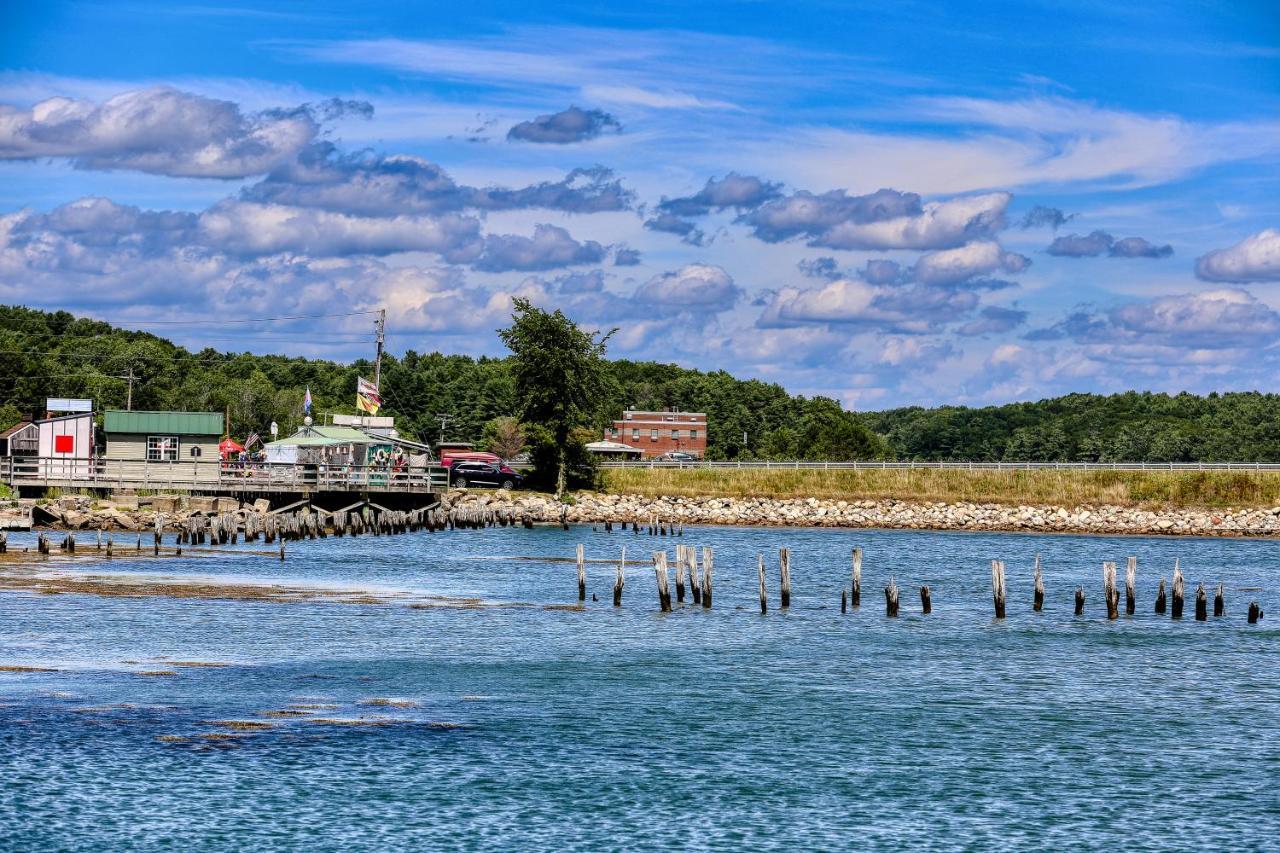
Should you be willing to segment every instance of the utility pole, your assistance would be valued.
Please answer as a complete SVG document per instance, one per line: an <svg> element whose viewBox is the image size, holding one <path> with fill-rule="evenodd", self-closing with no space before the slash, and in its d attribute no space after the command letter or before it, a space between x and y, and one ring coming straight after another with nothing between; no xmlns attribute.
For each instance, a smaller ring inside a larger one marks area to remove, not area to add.
<svg viewBox="0 0 1280 853"><path fill-rule="evenodd" d="M379 310L379 318L375 321L376 343L375 374L374 385L381 393L380 382L381 360L382 360L385 338L385 332L386 310L384 308Z"/></svg>
<svg viewBox="0 0 1280 853"><path fill-rule="evenodd" d="M443 443L445 439L445 428L448 421L453 420L450 414L437 414L436 416L440 423L440 436L439 443Z"/></svg>
<svg viewBox="0 0 1280 853"><path fill-rule="evenodd" d="M126 409L131 412L132 404L132 393L133 383L135 378L132 364L130 364L127 379L127 398Z"/></svg>

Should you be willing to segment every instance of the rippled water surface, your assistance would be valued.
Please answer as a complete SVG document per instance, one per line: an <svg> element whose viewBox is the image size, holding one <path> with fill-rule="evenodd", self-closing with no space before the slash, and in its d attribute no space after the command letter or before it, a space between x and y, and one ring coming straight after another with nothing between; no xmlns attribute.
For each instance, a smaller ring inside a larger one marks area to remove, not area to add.
<svg viewBox="0 0 1280 853"><path fill-rule="evenodd" d="M577 529L493 530L291 543L286 563L250 554L114 560L78 571L204 576L474 597L496 606L413 609L401 604L282 603L0 592L0 665L52 668L55 672L0 672L0 849L22 849L714 849L953 848L1278 849L1280 838L1280 542L848 531L692 528L679 540ZM622 609L610 606L613 565L589 565L586 611L547 608L576 601L575 567L516 557L569 556L582 541L590 558L648 556L678 543L715 546L715 606L659 614L652 568L630 565ZM1108 623L1102 601L1100 562L1138 556L1138 614ZM1177 556L1188 579L1187 618L1179 622L1151 613L1157 583ZM1198 581L1226 585L1228 617L1195 623L1190 595ZM849 582L850 548L865 548L863 607L842 617L839 590ZM989 562L996 557L1009 566L1009 618L991 618ZM791 547L794 594L790 612L776 611L778 546ZM758 615L755 554L769 559L771 611ZM901 618L885 618L881 589L892 574L903 588ZM1031 565L1043 555L1047 608L1031 611ZM1245 607L1254 598L1270 613L1260 626L1246 625ZM935 612L921 617L917 589L928 583ZM1071 614L1076 584L1089 596L1084 618ZM263 730L227 726L227 720L269 723ZM173 662L219 662L223 667L175 666Z"/></svg>

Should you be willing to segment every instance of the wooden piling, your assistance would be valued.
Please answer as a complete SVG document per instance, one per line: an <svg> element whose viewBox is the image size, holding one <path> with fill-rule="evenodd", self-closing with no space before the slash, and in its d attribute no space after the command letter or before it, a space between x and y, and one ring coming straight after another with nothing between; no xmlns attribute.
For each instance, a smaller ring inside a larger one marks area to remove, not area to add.
<svg viewBox="0 0 1280 853"><path fill-rule="evenodd" d="M107 538L106 545L106 555L109 559L113 554L113 535L109 533Z"/></svg>
<svg viewBox="0 0 1280 853"><path fill-rule="evenodd" d="M626 550L624 545L621 551L621 556L617 568L617 572L615 582L613 589L613 607L621 607L622 596L625 579Z"/></svg>
<svg viewBox="0 0 1280 853"><path fill-rule="evenodd" d="M1082 586L1078 586L1075 595L1075 615L1080 617L1083 613L1085 602L1085 594Z"/></svg>
<svg viewBox="0 0 1280 853"><path fill-rule="evenodd" d="M1137 560L1136 556L1129 556L1127 561L1125 581L1126 593L1126 614L1132 616L1136 610L1136 582Z"/></svg>
<svg viewBox="0 0 1280 853"><path fill-rule="evenodd" d="M992 576L993 599L996 618L1005 618L1006 612L1006 598L1005 565L1003 561L997 560L991 560Z"/></svg>
<svg viewBox="0 0 1280 853"><path fill-rule="evenodd" d="M1196 621L1207 621L1207 595L1202 581L1197 586L1195 601L1195 617Z"/></svg>
<svg viewBox="0 0 1280 853"><path fill-rule="evenodd" d="M676 599L677 603L683 603L685 598L685 574L687 566L687 555L685 545L676 545L676 572L675 576L676 592Z"/></svg>
<svg viewBox="0 0 1280 853"><path fill-rule="evenodd" d="M779 553L780 563L780 600L782 609L786 609L790 607L791 593L791 580L790 569L789 548L781 548Z"/></svg>
<svg viewBox="0 0 1280 853"><path fill-rule="evenodd" d="M1116 583L1117 566L1115 562L1109 561L1103 561L1103 576L1104 598L1107 610L1108 619L1117 619L1119 614L1119 593Z"/></svg>
<svg viewBox="0 0 1280 853"><path fill-rule="evenodd" d="M758 579L759 601L760 611L762 615L767 614L767 599L766 576L763 554L758 554Z"/></svg>
<svg viewBox="0 0 1280 853"><path fill-rule="evenodd" d="M694 605L700 605L702 600L701 585L698 573L698 548L695 546L686 546L688 550L690 588L691 588L692 601Z"/></svg>
<svg viewBox="0 0 1280 853"><path fill-rule="evenodd" d="M7 553L7 532L0 531L0 554Z"/></svg>
<svg viewBox="0 0 1280 853"><path fill-rule="evenodd" d="M1248 624L1256 624L1264 615L1262 610L1256 601L1249 603L1247 618Z"/></svg>
<svg viewBox="0 0 1280 853"><path fill-rule="evenodd" d="M1165 614L1167 602L1166 585L1165 581L1162 577L1159 581L1157 596L1155 601L1154 612L1158 614Z"/></svg>
<svg viewBox="0 0 1280 853"><path fill-rule="evenodd" d="M1221 617L1225 615L1225 606L1224 585L1220 582L1217 587L1214 599L1214 611L1213 615L1216 617Z"/></svg>
<svg viewBox="0 0 1280 853"><path fill-rule="evenodd" d="M1044 586L1041 565L1041 558L1038 553L1035 559L1034 578L1033 611L1038 612L1042 611L1044 600Z"/></svg>
<svg viewBox="0 0 1280 853"><path fill-rule="evenodd" d="M931 595L930 588L926 585L920 587L920 593L922 609L922 614L927 615L931 613Z"/></svg>
<svg viewBox="0 0 1280 853"><path fill-rule="evenodd" d="M841 611L842 615L847 613L847 606L848 600L847 593L846 589L842 587L841 594Z"/></svg>
<svg viewBox="0 0 1280 853"><path fill-rule="evenodd" d="M862 548L858 547L852 550L852 584L850 590L850 605L854 608L860 608L860 589L862 562Z"/></svg>
<svg viewBox="0 0 1280 853"><path fill-rule="evenodd" d="M576 550L577 577L578 589L578 601L584 601L586 596L586 580L585 569L584 544L578 543Z"/></svg>
<svg viewBox="0 0 1280 853"><path fill-rule="evenodd" d="M279 545L279 560L284 563L285 560L285 541L283 537L281 537Z"/></svg>
<svg viewBox="0 0 1280 853"><path fill-rule="evenodd" d="M661 612L670 612L672 608L669 587L669 579L666 552L662 551L653 553L653 559L655 570L660 608Z"/></svg>
<svg viewBox="0 0 1280 853"><path fill-rule="evenodd" d="M899 610L899 590L895 580L891 578L890 583L884 589L886 604L886 617L897 617Z"/></svg>
<svg viewBox="0 0 1280 853"><path fill-rule="evenodd" d="M1185 595L1185 583L1183 575L1180 569L1179 561L1175 558L1175 565L1173 573L1172 605L1171 612L1171 617L1175 619L1181 619L1183 614Z"/></svg>
<svg viewBox="0 0 1280 853"><path fill-rule="evenodd" d="M702 605L704 609L712 608L713 570L713 548L704 546L702 550Z"/></svg>

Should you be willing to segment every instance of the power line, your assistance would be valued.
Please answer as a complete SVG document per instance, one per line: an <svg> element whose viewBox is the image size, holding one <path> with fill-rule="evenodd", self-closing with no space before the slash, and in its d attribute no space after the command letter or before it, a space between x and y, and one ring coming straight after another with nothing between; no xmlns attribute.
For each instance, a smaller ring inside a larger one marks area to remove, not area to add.
<svg viewBox="0 0 1280 853"><path fill-rule="evenodd" d="M373 310L326 314L296 315L259 318L216 318L212 320L188 321L142 320L132 320L124 319L114 322L127 323L133 325L200 325L205 326L213 324L276 322L297 320L335 318L378 314L382 309Z"/></svg>

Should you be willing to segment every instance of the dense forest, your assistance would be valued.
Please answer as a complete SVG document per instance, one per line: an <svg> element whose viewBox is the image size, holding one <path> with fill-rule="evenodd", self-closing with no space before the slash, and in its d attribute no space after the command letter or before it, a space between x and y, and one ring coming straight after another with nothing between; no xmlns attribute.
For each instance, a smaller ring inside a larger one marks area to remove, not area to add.
<svg viewBox="0 0 1280 853"><path fill-rule="evenodd" d="M854 414L829 398L792 396L778 385L654 362L608 361L607 393L602 397L593 427L601 427L628 406L654 410L672 406L708 413L709 458L831 459L886 458L935 460L1088 461L1280 461L1280 395L1247 393L1174 396L1134 392L1110 396L1078 394L1042 401L981 408L909 408ZM304 391L310 387L316 412L354 412L356 376L372 376L371 362L342 363L280 356L186 350L151 334L117 329L103 322L18 307L0 307L0 427L41 409L46 396L91 396L99 408L124 407L131 373L134 408L230 411L231 434L263 433L274 419L285 435L300 424ZM384 414L394 415L402 432L430 442L441 438L440 414L448 415L444 438L482 442L486 425L519 410L508 360L410 352L383 359Z"/></svg>

